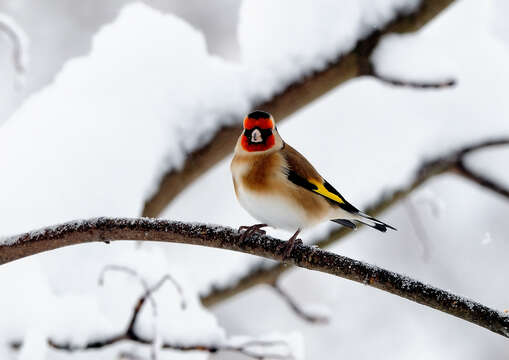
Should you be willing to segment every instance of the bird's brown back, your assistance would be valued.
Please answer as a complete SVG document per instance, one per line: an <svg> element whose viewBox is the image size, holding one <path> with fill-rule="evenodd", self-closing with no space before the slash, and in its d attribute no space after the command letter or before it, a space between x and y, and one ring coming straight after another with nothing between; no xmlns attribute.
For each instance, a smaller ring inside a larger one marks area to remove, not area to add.
<svg viewBox="0 0 509 360"><path fill-rule="evenodd" d="M281 149L281 153L288 164L288 168L296 173L301 177L305 179L315 179L321 182L324 181L320 175L316 170L309 162L305 157L292 147L285 143L284 149Z"/></svg>

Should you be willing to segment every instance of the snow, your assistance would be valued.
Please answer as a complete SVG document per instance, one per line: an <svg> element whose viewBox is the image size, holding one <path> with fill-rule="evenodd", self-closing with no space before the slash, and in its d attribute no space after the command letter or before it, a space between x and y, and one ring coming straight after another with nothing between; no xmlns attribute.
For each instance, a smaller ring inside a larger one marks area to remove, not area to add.
<svg viewBox="0 0 509 360"><path fill-rule="evenodd" d="M486 232L483 237L481 241L481 244L484 245L488 245L492 243L493 241L493 239L490 232Z"/></svg>
<svg viewBox="0 0 509 360"><path fill-rule="evenodd" d="M19 355L18 360L44 360L46 356L47 350L47 341L46 334L42 331L36 328L30 328L26 333L25 337L25 341L20 351Z"/></svg>
<svg viewBox="0 0 509 360"><path fill-rule="evenodd" d="M327 322L328 320L331 316L331 312L330 308L327 307L322 304L307 304L301 308L302 311L309 316L312 317L321 321Z"/></svg>
<svg viewBox="0 0 509 360"><path fill-rule="evenodd" d="M19 176L5 179L5 187L16 189L10 196L23 198L15 192L30 186L31 174L42 172L51 176L42 178L33 189L38 195L32 202L49 204L57 193L63 216L35 216L40 212L35 205L33 216L24 206L11 209L13 217L38 219L33 223L12 224L13 229L24 229L75 218L98 215L127 215L125 209L135 209L131 214L138 214L144 198L150 194L164 170L181 166L185 155L209 139L219 126L238 121L255 101L275 93L286 83L316 69L317 56L325 62L351 48L354 38L371 26L381 26L397 11L416 1L377 2L376 16L371 13L371 6L351 5L361 25L353 21L338 28L335 21L318 33L327 32L334 41L321 44L325 50L318 55L294 42L289 58L303 58L303 63L277 62L285 71L279 72L271 66L276 62L269 56L260 58L255 51L261 47L260 39L272 39L276 33L268 28L253 35L251 29L257 27L258 17L241 9L239 32L242 51L246 59L242 65L229 63L208 54L203 36L183 21L173 16L161 14L138 3L125 7L115 22L103 28L94 39L90 56L70 61L58 75L53 84L32 97L4 126L0 135L1 164L3 169L17 170ZM87 213L69 211L79 199L77 190L85 188L105 188L104 177L122 179L130 178L130 182L118 181L116 191L96 191L88 196L91 207ZM311 1L291 16L294 21L301 22L309 18L307 11ZM321 16L337 9L332 1L315 15ZM9 161L36 164L30 167L18 168ZM30 148L16 140L30 135ZM248 10L259 5L263 11L267 4L243 4ZM92 209L95 204L102 207L102 201L112 204L106 209ZM308 26L313 27L326 22L315 18ZM281 13L285 7L270 10L271 17ZM268 74L274 83L263 81ZM34 115L45 120L36 122ZM137 134L135 141L129 134Z"/></svg>
<svg viewBox="0 0 509 360"><path fill-rule="evenodd" d="M432 215L437 219L441 217L445 212L447 208L447 204L441 199L439 195L435 193L430 189L426 188L421 191L416 195L412 196L413 201L418 204L426 205L429 209Z"/></svg>
<svg viewBox="0 0 509 360"><path fill-rule="evenodd" d="M162 171L182 164L185 153L202 144L220 125L238 121L253 103L272 95L290 81L319 68L353 46L354 39L372 27L381 26L399 10L415 1L352 1L341 7L331 0L314 9L309 2L291 2L292 14L288 16L288 4L246 0L242 3L238 30L243 62L234 64L208 54L203 36L183 21L136 4L126 7L114 23L103 28L94 38L91 54L68 62L52 84L30 98L0 130L0 204L1 234L13 234L72 219L102 216L137 216ZM40 354L41 334L59 341L80 344L124 331L133 307L144 288L123 273L109 273L102 287L96 283L103 266L114 264L134 268L150 285L169 273L182 285L188 307L181 309L177 290L167 283L154 296L158 304L157 331L162 341L229 344L237 333L256 340L276 331L281 338L296 331L298 340L290 348L303 358L324 358L327 353L345 357L370 358L382 352L394 358L502 358L508 351L506 340L477 327L373 289L323 275L295 269L283 277L284 284L304 307L317 302L331 309L331 323L323 327L304 325L272 291L260 286L210 311L199 304L198 295L235 281L252 268L269 264L250 256L213 249L172 244L111 243L68 247L1 266L0 339L29 341L24 354ZM278 128L285 139L306 155L319 171L353 203L362 208L383 191L406 183L422 160L477 140L509 133L507 96L509 79L507 44L493 34L491 4L466 0L456 4L418 34L388 37L374 55L375 66L382 74L410 80L441 80L443 76L458 78L458 87L435 92L390 87L371 78L354 79L295 114ZM420 198L439 203L441 217L430 219L429 213L419 209L434 251L429 263L424 264L414 241L410 241L411 228L404 210L397 207L380 217L400 229L389 236L361 229L337 245L334 250L466 295L495 308L505 309L508 301L504 289L487 285L505 283L509 264L501 258L509 249L503 240L484 247L480 241L487 232L494 239L506 239L507 202L456 176L441 176L416 193L415 207L429 206ZM240 226L254 222L235 201L227 161L223 162L185 191L164 214L165 218ZM468 164L504 182L506 150L492 149L469 157ZM48 358L112 359L122 350L142 349L129 343L108 350L70 355L46 348ZM148 337L155 334L150 306L145 306L136 329ZM337 224L324 224L302 235L306 242L322 236ZM161 351L170 356L207 358L208 354L169 353ZM1 358L9 359L19 356L0 346ZM286 233L271 230L272 236L289 237ZM466 344L464 338L477 339Z"/></svg>
<svg viewBox="0 0 509 360"><path fill-rule="evenodd" d="M490 23L490 28L492 33L498 38L503 41L509 50L509 25L506 20L506 15L509 10L509 5L507 1L501 0L492 0L489 9L488 9L491 22Z"/></svg>
<svg viewBox="0 0 509 360"><path fill-rule="evenodd" d="M374 64L375 70L378 74L391 78L409 81L441 82L447 80L456 79L456 66L446 52L434 52L432 58L425 53L431 48L436 46L436 39L419 32L418 33L402 34L389 34L382 39L374 51L371 58Z"/></svg>
<svg viewBox="0 0 509 360"><path fill-rule="evenodd" d="M277 92L282 90L289 82L315 70L320 70L329 62L352 49L357 41L365 36L375 28L379 28L392 19L399 13L407 12L416 7L420 1L416 0L367 1L348 0L339 2L332 0L321 1L319 7L311 0L296 1L288 0L275 2L268 0L244 0L240 9L238 34L243 63L248 67L249 75L245 86L258 101L267 99Z"/></svg>

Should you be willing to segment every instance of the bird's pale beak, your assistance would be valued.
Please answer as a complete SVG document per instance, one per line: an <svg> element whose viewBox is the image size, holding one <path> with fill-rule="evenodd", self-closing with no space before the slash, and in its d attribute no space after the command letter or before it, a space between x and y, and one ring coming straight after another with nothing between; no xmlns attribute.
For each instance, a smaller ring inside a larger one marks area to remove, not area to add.
<svg viewBox="0 0 509 360"><path fill-rule="evenodd" d="M251 135L251 142L254 143L259 143L263 142L262 136L260 130L258 129L254 129Z"/></svg>

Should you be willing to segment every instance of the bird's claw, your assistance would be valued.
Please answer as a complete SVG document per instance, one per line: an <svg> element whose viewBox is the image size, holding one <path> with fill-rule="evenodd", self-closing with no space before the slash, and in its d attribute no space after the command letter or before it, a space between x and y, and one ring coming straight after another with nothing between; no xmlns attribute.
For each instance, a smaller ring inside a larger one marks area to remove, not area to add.
<svg viewBox="0 0 509 360"><path fill-rule="evenodd" d="M290 238L287 243L286 247L285 247L282 260L283 260L283 262L288 258L289 258L293 250L296 245L302 245L303 243L301 239L297 238Z"/></svg>
<svg viewBox="0 0 509 360"><path fill-rule="evenodd" d="M243 231L240 238L240 243L244 242L247 237L252 235L255 233L261 235L265 235L266 231L261 228L268 226L267 224L254 224L256 225L248 226L241 226L238 228L238 232Z"/></svg>

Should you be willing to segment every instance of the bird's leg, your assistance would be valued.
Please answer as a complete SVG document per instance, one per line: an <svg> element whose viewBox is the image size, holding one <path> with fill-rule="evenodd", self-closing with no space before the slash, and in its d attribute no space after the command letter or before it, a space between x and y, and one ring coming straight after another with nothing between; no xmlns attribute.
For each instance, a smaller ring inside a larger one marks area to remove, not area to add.
<svg viewBox="0 0 509 360"><path fill-rule="evenodd" d="M298 234L300 233L301 229L298 229L287 242L283 256L283 261L287 259L290 255L295 245L295 243L300 244L302 244L302 240L297 238Z"/></svg>
<svg viewBox="0 0 509 360"><path fill-rule="evenodd" d="M250 236L254 233L258 233L258 234L262 235L266 234L266 231L261 228L268 226L267 224L254 224L256 225L248 226L240 226L237 231L240 231L244 230L240 238L240 242L243 242L246 238L246 237Z"/></svg>

